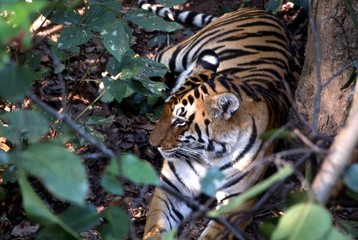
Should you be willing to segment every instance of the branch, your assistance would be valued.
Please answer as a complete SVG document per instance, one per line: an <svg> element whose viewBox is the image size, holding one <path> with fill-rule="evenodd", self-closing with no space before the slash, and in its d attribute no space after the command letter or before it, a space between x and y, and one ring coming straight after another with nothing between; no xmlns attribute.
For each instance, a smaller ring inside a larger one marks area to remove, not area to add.
<svg viewBox="0 0 358 240"><path fill-rule="evenodd" d="M64 113L59 113L53 108L44 102L40 99L35 95L35 94L31 93L27 95L31 100L35 102L36 104L55 117L61 120L65 123L71 128L81 137L101 151L104 155L110 158L112 158L116 157L116 154L104 145L98 142L98 140L88 134L73 120L71 118L68 114Z"/></svg>
<svg viewBox="0 0 358 240"><path fill-rule="evenodd" d="M328 201L331 192L337 182L342 175L351 158L352 152L358 142L358 84L356 84L355 91L352 104L351 109L346 122L345 126L341 129L340 133L336 136L330 148L329 154L325 159L312 185L312 189L315 196L316 200L324 204Z"/></svg>

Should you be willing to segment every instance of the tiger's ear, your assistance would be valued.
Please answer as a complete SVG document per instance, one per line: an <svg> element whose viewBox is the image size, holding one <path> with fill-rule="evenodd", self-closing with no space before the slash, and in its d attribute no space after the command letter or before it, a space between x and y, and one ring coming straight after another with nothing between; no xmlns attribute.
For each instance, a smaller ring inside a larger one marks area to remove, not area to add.
<svg viewBox="0 0 358 240"><path fill-rule="evenodd" d="M212 71L212 72L216 72L220 62L218 55L212 50L208 49L207 49L203 51L199 54L199 55L196 62L196 67L199 68Z"/></svg>
<svg viewBox="0 0 358 240"><path fill-rule="evenodd" d="M240 103L238 98L235 94L231 93L223 93L213 97L209 100L207 102L208 108L214 118L221 117L222 117L226 120L227 120L232 117L232 116L236 111L239 107Z"/></svg>

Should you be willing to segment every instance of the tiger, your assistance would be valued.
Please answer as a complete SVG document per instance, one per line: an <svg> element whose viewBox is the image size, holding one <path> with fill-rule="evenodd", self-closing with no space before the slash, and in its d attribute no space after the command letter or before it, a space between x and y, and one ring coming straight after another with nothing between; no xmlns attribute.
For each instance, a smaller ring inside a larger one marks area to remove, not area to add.
<svg viewBox="0 0 358 240"><path fill-rule="evenodd" d="M165 80L169 90L159 119L149 137L149 142L158 149L164 159L160 175L163 184L188 199L198 199L202 194L200 181L211 168L218 169L224 177L216 183L216 208L225 205L234 197L242 193L262 179L269 164L263 161L259 162L262 157L261 150L267 155L273 153L274 143L263 149L264 142L260 136L269 130L279 128L285 123L291 104L291 100L300 77L302 66L302 58L290 33L279 19L265 11L253 8L242 8L219 17L187 11L176 10L160 5L155 5L141 0L137 3L142 8L166 19L196 26L201 28L198 32L185 40L167 48L153 56L154 60L167 66L170 72L177 74L173 77ZM157 187L154 192L150 206L144 232L144 239L160 239L162 234L178 227L193 211L187 203L167 191ZM210 220L198 239L223 239L226 228L216 221ZM247 210L254 204L254 199L223 216L234 223L240 215L235 213ZM250 216L237 227L243 231L251 221Z"/></svg>

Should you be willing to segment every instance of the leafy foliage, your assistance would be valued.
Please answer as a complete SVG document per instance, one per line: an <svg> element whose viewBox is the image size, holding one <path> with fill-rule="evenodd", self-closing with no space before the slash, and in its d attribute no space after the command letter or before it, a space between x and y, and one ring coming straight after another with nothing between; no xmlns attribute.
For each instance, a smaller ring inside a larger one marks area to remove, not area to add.
<svg viewBox="0 0 358 240"><path fill-rule="evenodd" d="M72 70L69 66L69 59L73 57L81 58L85 47L92 44L97 46L101 55L109 55L102 77L93 79L87 71L78 82L91 81L103 87L97 99L115 105L129 99L140 108L141 114L151 108L150 116L158 115L157 110L152 109L166 87L163 83L152 81L150 77L162 77L167 70L164 66L149 59L138 57L131 48L132 30L128 25L129 21L149 30L156 30L170 32L180 29L181 25L167 22L149 13L139 10L129 11L124 14L119 0L94 1L62 1L58 2L38 1L28 2L18 0L14 1L1 1L0 9L0 99L12 107L0 115L0 137L6 138L6 143L0 142L0 165L1 171L0 200L9 198L8 193L2 184L18 182L21 192L23 207L28 218L42 225L36 239L80 239L80 233L96 226L102 217L107 220L101 225L100 234L102 239L125 239L130 233L130 218L124 210L118 207L111 207L98 214L94 205L87 203L89 184L86 168L75 148L90 144L98 148L110 161L101 178L102 186L109 192L123 197L125 182L155 186L160 185L159 178L155 170L146 162L131 154L116 156L109 150L103 146L104 136L91 126L110 124L114 119L103 117L80 118L73 116L67 111L70 106L70 99L63 99L61 109L54 109L40 101L36 103L46 110L40 110L37 106L25 104L29 96L34 96L32 87L50 75L62 76ZM288 204L286 215L266 224L266 235L274 239L312 239L349 239L333 227L331 217L325 208L313 202L306 196L297 197ZM225 206L206 213L208 217L217 217L231 209L236 208L245 201L257 196L293 173L292 167L285 167L279 172L235 198ZM35 41L29 28L40 13L53 23L64 25L56 42L47 39L40 43L46 48L51 64L43 64L42 51L32 45ZM32 184L32 178L36 178L53 197L71 205L67 210L59 214L55 214L39 195ZM224 177L218 169L211 169L201 181L202 192L210 196L215 196L217 183ZM354 164L347 172L344 178L346 185L351 189L357 192L357 168ZM292 138L292 132L275 130L262 136L263 139ZM267 8L271 11L277 11L282 1L268 1ZM151 46L165 41L166 37L163 33L150 42ZM345 222L346 230L352 233L356 229L355 222ZM158 1L167 6L184 2L182 0ZM71 80L65 79L60 87L64 93ZM176 231L165 234L164 239L174 239ZM305 8L306 1L295 1Z"/></svg>

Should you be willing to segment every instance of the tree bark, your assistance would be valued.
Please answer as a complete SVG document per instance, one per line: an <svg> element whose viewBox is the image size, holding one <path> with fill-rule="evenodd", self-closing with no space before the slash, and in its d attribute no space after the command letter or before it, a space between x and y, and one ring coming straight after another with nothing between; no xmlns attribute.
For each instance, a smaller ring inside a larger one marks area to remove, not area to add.
<svg viewBox="0 0 358 240"><path fill-rule="evenodd" d="M316 24L316 31L310 21L305 55L306 55L301 81L296 92L296 100L297 112L302 115L308 121L309 125L314 127L313 132L317 131L327 135L335 135L345 121L348 112L349 97L352 91L352 87L342 90L341 87L348 81L352 68L348 68L335 78L326 86L324 86L335 73L358 59L358 30L354 28L352 19L348 12L343 0L311 0L311 18ZM352 0L353 8L358 16L358 1ZM313 133L306 129L305 133ZM301 124L296 126L303 126Z"/></svg>

